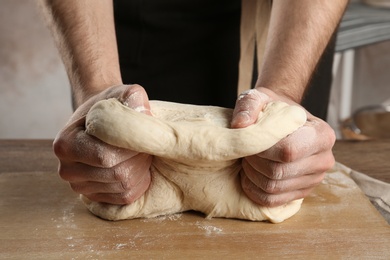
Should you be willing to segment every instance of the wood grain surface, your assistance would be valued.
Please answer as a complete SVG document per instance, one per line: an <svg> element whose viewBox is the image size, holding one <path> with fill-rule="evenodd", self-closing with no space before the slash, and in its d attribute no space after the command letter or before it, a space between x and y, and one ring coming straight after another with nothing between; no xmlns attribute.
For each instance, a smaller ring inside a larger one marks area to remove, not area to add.
<svg viewBox="0 0 390 260"><path fill-rule="evenodd" d="M291 258L300 259L390 259L390 230L389 226L349 177L342 173L330 173L327 178L304 202L301 211L290 219L280 224L275 224L228 219L205 219L203 215L195 212L182 213L151 219L142 219L113 222L103 220L91 215L65 182L59 178L57 172L57 160L51 151L51 140L2 140L0 144L0 259L189 259L213 259L217 258L240 259L256 258L269 259ZM365 166L372 173L384 176L390 162L387 157L386 161L368 160L367 163L380 163L383 168L377 165ZM354 156L345 157L343 163L351 167L354 162L359 167L361 153L370 156L362 147ZM343 142L335 146L335 150L342 151ZM345 147L345 151L354 152ZM370 143L365 143L368 150ZM383 148L389 149L389 144Z"/></svg>
<svg viewBox="0 0 390 260"><path fill-rule="evenodd" d="M336 160L346 165L355 170L366 174L377 179L390 183L390 139L384 139L382 140L351 141L337 141L333 150Z"/></svg>

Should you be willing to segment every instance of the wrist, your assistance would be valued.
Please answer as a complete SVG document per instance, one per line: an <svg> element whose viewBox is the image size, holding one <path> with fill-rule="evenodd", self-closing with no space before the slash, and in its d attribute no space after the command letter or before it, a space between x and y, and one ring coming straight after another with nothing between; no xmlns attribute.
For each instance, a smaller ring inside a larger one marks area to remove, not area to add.
<svg viewBox="0 0 390 260"><path fill-rule="evenodd" d="M302 92L294 91L294 87L290 86L276 86L272 85L268 86L262 86L258 84L256 84L255 89L266 94L272 98L270 99L285 101L283 102L290 103L296 103L300 104L303 94L303 90Z"/></svg>
<svg viewBox="0 0 390 260"><path fill-rule="evenodd" d="M123 81L119 80L112 81L95 83L91 82L82 84L76 84L72 86L72 96L73 108L76 109L81 105L94 96L95 96L106 90L119 85L123 85Z"/></svg>

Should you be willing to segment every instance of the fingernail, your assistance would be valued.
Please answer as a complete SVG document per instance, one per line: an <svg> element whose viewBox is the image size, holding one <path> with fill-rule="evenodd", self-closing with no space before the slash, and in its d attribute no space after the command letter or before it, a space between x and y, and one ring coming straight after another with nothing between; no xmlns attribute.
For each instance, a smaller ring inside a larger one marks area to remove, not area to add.
<svg viewBox="0 0 390 260"><path fill-rule="evenodd" d="M239 95L237 100L239 101L248 95L254 94L253 93L257 90L252 89L248 89L250 90L247 90L243 92Z"/></svg>
<svg viewBox="0 0 390 260"><path fill-rule="evenodd" d="M249 111L242 111L237 114L237 115L240 119L243 123L244 122L250 121Z"/></svg>
<svg viewBox="0 0 390 260"><path fill-rule="evenodd" d="M146 110L147 109L143 106L137 106L139 107L135 107L132 109L138 112L142 112Z"/></svg>
<svg viewBox="0 0 390 260"><path fill-rule="evenodd" d="M237 99L237 101L239 101L248 96L256 96L259 101L261 102L268 103L270 101L270 97L266 94L263 92L259 91L255 89L251 89L246 91L245 91L240 94Z"/></svg>
<svg viewBox="0 0 390 260"><path fill-rule="evenodd" d="M143 106L137 106L139 107L131 108L134 110L138 112L146 114L150 114L150 111Z"/></svg>
<svg viewBox="0 0 390 260"><path fill-rule="evenodd" d="M123 101L122 99L122 103L126 106L130 107L131 108L135 108L133 107L140 103L139 101L140 97L141 97L139 92L135 92L127 96Z"/></svg>

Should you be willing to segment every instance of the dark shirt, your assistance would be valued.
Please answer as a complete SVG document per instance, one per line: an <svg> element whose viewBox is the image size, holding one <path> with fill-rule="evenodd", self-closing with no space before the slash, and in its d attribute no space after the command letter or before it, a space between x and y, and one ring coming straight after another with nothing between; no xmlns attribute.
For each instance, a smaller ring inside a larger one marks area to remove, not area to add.
<svg viewBox="0 0 390 260"><path fill-rule="evenodd" d="M114 2L115 20L122 77L125 84L141 84L146 90L151 100L160 100L203 105L214 105L226 107L234 107L237 94L239 51L239 33L241 4L239 0L120 0Z"/></svg>
<svg viewBox="0 0 390 260"><path fill-rule="evenodd" d="M239 52L241 5L241 0L114 0L115 21L122 78L125 84L140 84L145 88L150 100L160 100L201 105L213 105L233 108L237 95ZM303 106L316 116L326 119L332 76L331 72L333 60L335 37L333 37L317 67L302 102ZM254 80L258 77L254 72Z"/></svg>

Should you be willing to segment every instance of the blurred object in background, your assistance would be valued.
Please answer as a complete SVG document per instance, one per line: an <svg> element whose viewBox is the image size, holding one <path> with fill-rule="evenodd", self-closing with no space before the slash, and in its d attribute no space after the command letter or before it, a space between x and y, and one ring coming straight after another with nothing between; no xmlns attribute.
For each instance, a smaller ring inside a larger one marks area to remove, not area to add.
<svg viewBox="0 0 390 260"><path fill-rule="evenodd" d="M359 109L349 118L343 122L341 132L342 130L343 139L352 140L384 139L390 139L390 104L382 104L380 105L366 106Z"/></svg>
<svg viewBox="0 0 390 260"><path fill-rule="evenodd" d="M364 3L371 6L378 7L386 8L390 8L390 0L363 0L363 4Z"/></svg>
<svg viewBox="0 0 390 260"><path fill-rule="evenodd" d="M351 1L342 20L338 31L336 45L336 52L334 57L333 74L333 83L332 87L327 121L336 132L337 139L342 139L344 134L341 133L346 121L353 116L353 111L374 104L381 104L387 100L390 96L389 77L388 69L390 65L390 9L374 7L366 4L361 1ZM350 133L354 136L354 131Z"/></svg>

